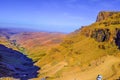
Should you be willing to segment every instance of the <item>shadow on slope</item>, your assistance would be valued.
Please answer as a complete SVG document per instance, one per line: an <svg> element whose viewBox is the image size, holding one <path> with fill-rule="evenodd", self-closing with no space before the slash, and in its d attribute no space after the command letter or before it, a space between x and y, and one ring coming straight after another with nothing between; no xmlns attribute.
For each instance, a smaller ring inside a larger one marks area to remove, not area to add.
<svg viewBox="0 0 120 80"><path fill-rule="evenodd" d="M26 57L26 56L19 52L6 47L5 46L0 44L0 77L10 77L17 78L21 80L26 80L37 77L38 72L37 72L39 69L39 67L33 65L33 61L30 59Z"/></svg>

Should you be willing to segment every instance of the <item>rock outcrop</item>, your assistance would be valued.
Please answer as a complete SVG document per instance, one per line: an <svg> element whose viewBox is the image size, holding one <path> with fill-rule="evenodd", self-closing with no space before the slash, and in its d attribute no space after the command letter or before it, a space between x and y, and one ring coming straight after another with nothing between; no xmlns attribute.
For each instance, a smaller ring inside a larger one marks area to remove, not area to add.
<svg viewBox="0 0 120 80"><path fill-rule="evenodd" d="M120 29L116 29L116 35L115 42L119 49L120 49Z"/></svg>
<svg viewBox="0 0 120 80"><path fill-rule="evenodd" d="M10 77L17 78L21 80L28 80L28 79L37 77L38 72L37 74L37 71L40 69L36 66L34 66L32 60L26 57L26 55L23 55L23 54L19 52L6 47L5 46L0 44L0 77Z"/></svg>
<svg viewBox="0 0 120 80"><path fill-rule="evenodd" d="M102 21L102 20L106 19L114 14L120 13L118 12L111 12L107 11L109 12L105 11L100 11L102 12L98 12L100 13L98 14L96 22Z"/></svg>
<svg viewBox="0 0 120 80"><path fill-rule="evenodd" d="M109 29L94 29L96 30L92 31L91 37L95 39L96 41L101 42L108 41L110 37L110 34Z"/></svg>
<svg viewBox="0 0 120 80"><path fill-rule="evenodd" d="M112 42L116 44L116 47L117 45L119 50L120 48L120 28L116 28L116 30L113 30L115 31L111 33L109 29L105 28L107 29L96 29L92 31L91 32L91 36L89 37L93 38L98 42L106 42L104 41L109 42L107 41ZM111 39L110 40L110 38L111 38Z"/></svg>

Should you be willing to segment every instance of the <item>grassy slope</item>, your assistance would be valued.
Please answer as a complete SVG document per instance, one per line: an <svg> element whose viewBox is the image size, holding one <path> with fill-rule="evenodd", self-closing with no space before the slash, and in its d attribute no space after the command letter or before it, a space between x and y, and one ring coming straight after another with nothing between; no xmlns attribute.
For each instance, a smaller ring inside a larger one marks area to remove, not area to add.
<svg viewBox="0 0 120 80"><path fill-rule="evenodd" d="M40 71L41 73L40 78L45 76L49 76L48 80L74 80L78 79L87 80L94 80L98 74L102 74L104 77L104 79L111 80L112 80L119 77L118 76L114 74L120 74L118 70L119 68L118 64L119 66L120 58L115 56L119 54L119 51L114 43L111 43L111 40L110 40L106 42L98 42L93 39L93 38L85 36L86 33L95 29L103 29L107 28L110 29L112 40L112 38L116 36L114 35L115 31L116 28L120 28L120 23L119 25L120 17L120 13L118 13L102 21L94 23L91 25L87 26L76 32L68 36L61 45L57 47L50 51L48 55L46 55L43 59L36 63L36 65L41 66L42 70ZM98 46L100 45L104 45L105 47L105 49L100 49ZM86 78L85 76L86 74L90 76ZM55 67L60 64L62 65L58 66L60 67ZM64 63L62 64L60 63ZM95 68L95 72L94 70ZM54 71L54 75L53 73ZM109 72L109 76L108 74ZM107 59L104 59L105 58Z"/></svg>

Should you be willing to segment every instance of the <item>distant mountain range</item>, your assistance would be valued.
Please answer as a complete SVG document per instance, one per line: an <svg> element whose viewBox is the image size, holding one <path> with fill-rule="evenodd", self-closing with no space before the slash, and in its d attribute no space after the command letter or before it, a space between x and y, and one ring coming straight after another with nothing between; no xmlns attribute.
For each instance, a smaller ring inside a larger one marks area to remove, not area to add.
<svg viewBox="0 0 120 80"><path fill-rule="evenodd" d="M54 32L43 32L27 31L28 30L24 31L18 29L14 29L2 28L1 27L0 32L1 43L6 44L6 46L11 47L14 49L21 51L25 53L29 56L28 54L35 54L37 56L41 54L41 52L44 52L45 55L45 53L48 49L52 49L51 48L56 46L60 43L61 43L63 39L64 39L67 34ZM36 62L36 59L35 60Z"/></svg>

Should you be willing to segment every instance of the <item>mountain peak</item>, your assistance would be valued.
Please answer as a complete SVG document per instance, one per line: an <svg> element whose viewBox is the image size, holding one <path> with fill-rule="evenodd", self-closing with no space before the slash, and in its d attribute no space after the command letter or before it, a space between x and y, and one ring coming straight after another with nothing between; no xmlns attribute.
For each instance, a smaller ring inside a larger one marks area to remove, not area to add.
<svg viewBox="0 0 120 80"><path fill-rule="evenodd" d="M102 21L103 20L113 15L114 14L120 13L120 11L101 11L100 13L99 11L96 22Z"/></svg>

